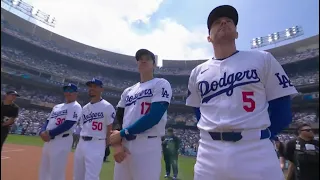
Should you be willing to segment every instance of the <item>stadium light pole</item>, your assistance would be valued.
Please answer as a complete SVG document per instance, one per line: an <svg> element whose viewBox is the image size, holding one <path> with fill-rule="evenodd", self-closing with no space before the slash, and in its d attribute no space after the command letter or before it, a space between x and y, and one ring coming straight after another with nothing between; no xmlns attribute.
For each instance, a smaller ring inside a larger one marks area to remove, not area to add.
<svg viewBox="0 0 320 180"><path fill-rule="evenodd" d="M295 27L288 28L282 31L272 33L265 36L253 38L250 42L251 46L251 50L252 49L258 48L274 44L291 39L301 36L304 34L301 26L293 26Z"/></svg>
<svg viewBox="0 0 320 180"><path fill-rule="evenodd" d="M38 9L37 9L33 6L21 0L1 0L1 3L3 3L9 6L8 8L10 12L11 7L12 8L19 11L28 16L28 19L32 18L45 24L49 26L54 28L56 23L56 19L50 15Z"/></svg>

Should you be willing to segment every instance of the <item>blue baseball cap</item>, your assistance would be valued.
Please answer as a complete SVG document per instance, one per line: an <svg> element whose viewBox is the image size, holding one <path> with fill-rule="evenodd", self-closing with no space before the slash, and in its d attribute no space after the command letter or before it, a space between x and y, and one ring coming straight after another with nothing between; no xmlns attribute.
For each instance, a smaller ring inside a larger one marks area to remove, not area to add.
<svg viewBox="0 0 320 180"><path fill-rule="evenodd" d="M78 88L75 84L70 83L67 85L63 86L63 90L65 91L67 89L71 89L75 92L77 92Z"/></svg>
<svg viewBox="0 0 320 180"><path fill-rule="evenodd" d="M103 82L100 80L94 78L90 81L86 82L86 85L89 86L92 84L94 84L101 87L103 86Z"/></svg>

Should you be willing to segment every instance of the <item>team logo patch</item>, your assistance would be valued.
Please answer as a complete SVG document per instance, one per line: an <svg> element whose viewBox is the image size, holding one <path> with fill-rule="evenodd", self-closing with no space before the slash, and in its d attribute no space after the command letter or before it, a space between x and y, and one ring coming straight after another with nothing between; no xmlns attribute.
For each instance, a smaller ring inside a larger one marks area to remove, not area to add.
<svg viewBox="0 0 320 180"><path fill-rule="evenodd" d="M162 88L162 97L169 98L169 95L166 89L164 88Z"/></svg>
<svg viewBox="0 0 320 180"><path fill-rule="evenodd" d="M75 112L74 111L73 118L75 119L79 118L78 117L77 113Z"/></svg>
<svg viewBox="0 0 320 180"><path fill-rule="evenodd" d="M234 88L246 85L260 82L260 78L258 76L256 69L251 69L253 70L249 70L242 72L238 72L227 75L226 71L223 76L218 81L214 81L210 83L207 81L203 81L199 82L198 87L199 90L201 94L202 99L202 103L206 103L210 101L213 98L220 95L225 93L227 96L231 96L233 93Z"/></svg>
<svg viewBox="0 0 320 180"><path fill-rule="evenodd" d="M285 75L280 75L280 73L276 73L275 75L279 81L279 85L283 86L282 87L282 88L286 88L294 86L291 84L291 82L287 76Z"/></svg>

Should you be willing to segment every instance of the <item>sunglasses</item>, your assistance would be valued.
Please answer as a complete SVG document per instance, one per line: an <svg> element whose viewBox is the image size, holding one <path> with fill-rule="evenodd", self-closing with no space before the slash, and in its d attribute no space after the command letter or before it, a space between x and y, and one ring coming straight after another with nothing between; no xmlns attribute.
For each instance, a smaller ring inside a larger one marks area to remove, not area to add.
<svg viewBox="0 0 320 180"><path fill-rule="evenodd" d="M77 92L75 90L70 88L66 88L65 90L64 88L64 92L66 92L70 93Z"/></svg>
<svg viewBox="0 0 320 180"><path fill-rule="evenodd" d="M302 129L304 130L299 130L301 131L312 132L312 129Z"/></svg>

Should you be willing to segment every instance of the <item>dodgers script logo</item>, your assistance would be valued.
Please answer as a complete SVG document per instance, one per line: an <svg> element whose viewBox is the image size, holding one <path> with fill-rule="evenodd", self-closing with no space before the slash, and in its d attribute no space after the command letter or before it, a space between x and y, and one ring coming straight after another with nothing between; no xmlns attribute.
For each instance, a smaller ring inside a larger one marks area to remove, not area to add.
<svg viewBox="0 0 320 180"><path fill-rule="evenodd" d="M90 112L90 113L86 115L84 113L83 118L83 124L88 123L86 122L90 122L96 119L100 119L104 118L104 116L103 112Z"/></svg>
<svg viewBox="0 0 320 180"><path fill-rule="evenodd" d="M125 106L129 106L133 104L135 105L136 101L143 98L148 97L152 97L153 95L152 90L150 89L146 89L141 91L137 93L134 93L136 94L129 96L131 95L126 96L125 102L126 102Z"/></svg>
<svg viewBox="0 0 320 180"><path fill-rule="evenodd" d="M210 83L206 81L200 81L198 85L198 89L200 90L202 99L202 103L206 103L210 101L211 99L224 93L226 93L227 96L231 96L233 93L234 88L238 87L239 86L243 86L249 84L256 83L260 82L260 78L258 76L256 69L251 69L253 70L249 70L242 72L238 72L227 75L226 71L221 79L217 80L219 81L214 81ZM207 95L211 92L215 92L213 94L209 95Z"/></svg>
<svg viewBox="0 0 320 180"><path fill-rule="evenodd" d="M60 110L62 111L57 111L52 113L50 117L51 118L56 118L60 116L67 115L67 110Z"/></svg>

